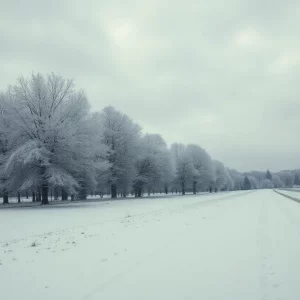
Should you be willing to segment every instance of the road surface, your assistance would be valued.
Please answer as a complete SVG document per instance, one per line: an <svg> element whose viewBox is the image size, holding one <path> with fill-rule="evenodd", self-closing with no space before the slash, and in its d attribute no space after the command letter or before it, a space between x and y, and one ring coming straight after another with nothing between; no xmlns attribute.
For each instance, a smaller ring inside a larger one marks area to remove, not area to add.
<svg viewBox="0 0 300 300"><path fill-rule="evenodd" d="M48 209L0 210L0 297L7 300L24 299L70 299L74 300L115 299L145 300L160 299L255 300L300 300L300 204L275 193L271 189L252 192L237 192L165 199L123 201L110 203L64 206Z"/></svg>

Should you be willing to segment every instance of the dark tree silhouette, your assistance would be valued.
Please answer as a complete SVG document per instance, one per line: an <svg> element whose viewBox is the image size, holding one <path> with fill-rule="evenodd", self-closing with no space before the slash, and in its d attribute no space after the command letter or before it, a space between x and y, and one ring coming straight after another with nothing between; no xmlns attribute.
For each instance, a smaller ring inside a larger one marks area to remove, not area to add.
<svg viewBox="0 0 300 300"><path fill-rule="evenodd" d="M266 175L266 179L267 179L271 181L272 181L272 175L269 170L267 170Z"/></svg>
<svg viewBox="0 0 300 300"><path fill-rule="evenodd" d="M243 184L243 190L251 190L252 187L250 181L247 176L245 176Z"/></svg>

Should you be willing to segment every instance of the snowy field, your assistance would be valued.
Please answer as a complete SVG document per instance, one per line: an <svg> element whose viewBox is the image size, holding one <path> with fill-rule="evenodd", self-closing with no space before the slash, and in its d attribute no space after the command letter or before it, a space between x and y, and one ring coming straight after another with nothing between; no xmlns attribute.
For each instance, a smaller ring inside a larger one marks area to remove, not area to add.
<svg viewBox="0 0 300 300"><path fill-rule="evenodd" d="M300 189L278 189L280 190L276 190L280 193L287 196L291 197L292 199L300 202Z"/></svg>
<svg viewBox="0 0 300 300"><path fill-rule="evenodd" d="M0 299L11 300L38 300L68 299L77 300L97 299L164 300L168 299L243 300L298 300L300 293L299 279L300 265L300 204L277 194L270 189L251 192L240 191L206 195L153 199L126 200L80 203L43 207L0 209Z"/></svg>
<svg viewBox="0 0 300 300"><path fill-rule="evenodd" d="M280 189L280 191L285 191L298 192L299 193L300 192L300 188L282 188L284 189Z"/></svg>

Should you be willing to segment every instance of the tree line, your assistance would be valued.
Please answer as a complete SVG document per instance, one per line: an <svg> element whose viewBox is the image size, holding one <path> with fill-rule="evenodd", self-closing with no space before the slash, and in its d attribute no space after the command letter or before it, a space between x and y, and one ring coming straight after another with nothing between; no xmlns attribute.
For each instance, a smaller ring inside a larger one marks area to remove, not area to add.
<svg viewBox="0 0 300 300"><path fill-rule="evenodd" d="M215 160L199 145L174 143L169 148L160 134L142 134L141 127L126 115L112 107L105 107L101 112L91 112L87 98L83 90L76 90L74 82L54 74L45 75L33 74L28 78L20 77L15 85L9 87L0 96L0 192L4 203L8 203L10 196L18 197L20 203L21 194L32 197L32 201L39 201L43 204L49 204L49 197L64 200L86 199L88 194L109 195L113 198L120 196L125 197L130 194L140 197L145 193L149 194L157 192L185 194L187 192L213 191L284 187L299 183L299 171L282 171L277 174L254 172L244 174L226 167L222 162Z"/></svg>

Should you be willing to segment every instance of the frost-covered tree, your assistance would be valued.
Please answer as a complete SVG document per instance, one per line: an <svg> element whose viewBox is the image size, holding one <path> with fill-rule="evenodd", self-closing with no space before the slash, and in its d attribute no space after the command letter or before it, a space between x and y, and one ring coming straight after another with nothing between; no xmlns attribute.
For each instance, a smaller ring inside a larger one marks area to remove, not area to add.
<svg viewBox="0 0 300 300"><path fill-rule="evenodd" d="M94 118L98 118L99 126L101 129L101 142L105 144L108 148L107 159L110 165L109 169L100 176L100 180L105 186L109 186L112 198L116 198L118 190L124 196L126 196L131 186L136 173L135 164L140 148L141 128L136 124L127 116L112 107L105 107L101 113L94 116Z"/></svg>
<svg viewBox="0 0 300 300"><path fill-rule="evenodd" d="M186 189L188 182L192 180L192 179L195 174L195 168L194 168L192 159L188 152L186 150L186 146L182 144L175 143L171 145L171 151L173 159L175 163L176 169L176 183L178 183L181 189L182 195L185 195Z"/></svg>
<svg viewBox="0 0 300 300"><path fill-rule="evenodd" d="M144 186L146 186L149 194L151 190L158 188L159 190L164 189L166 194L168 193L168 188L170 183L174 177L174 170L171 159L170 153L165 142L161 136L157 134L146 134L141 140L141 148L137 168L137 177L141 177L142 171L147 173L148 172L151 171L146 178L143 175L144 181ZM144 167L141 171L141 161L145 160L145 158L148 162L148 171ZM152 162L152 164L149 163Z"/></svg>
<svg viewBox="0 0 300 300"><path fill-rule="evenodd" d="M293 178L294 180L293 172L288 170L284 171L282 171L277 174L286 187L292 187L293 185Z"/></svg>
<svg viewBox="0 0 300 300"><path fill-rule="evenodd" d="M248 175L248 178L251 184L251 189L258 189L259 187L259 183L257 179L253 176Z"/></svg>
<svg viewBox="0 0 300 300"><path fill-rule="evenodd" d="M226 184L226 174L224 164L219 161L215 160L213 161L215 173L216 179L215 184L215 188L218 190L220 190L224 188Z"/></svg>
<svg viewBox="0 0 300 300"><path fill-rule="evenodd" d="M263 179L265 180L261 181L260 186L262 189L273 189L274 187L274 186L271 180L267 179Z"/></svg>
<svg viewBox="0 0 300 300"><path fill-rule="evenodd" d="M174 160L172 160L171 152L167 149L165 149L162 154L161 157L160 164L161 162L161 184L164 190L165 194L167 194L169 193L169 189L173 180L174 180L176 171L174 163Z"/></svg>
<svg viewBox="0 0 300 300"><path fill-rule="evenodd" d="M272 177L272 182L275 188L281 188L285 187L285 185L280 178L280 176L275 174Z"/></svg>
<svg viewBox="0 0 300 300"><path fill-rule="evenodd" d="M91 172L90 149L93 144L90 135L88 123L89 117L89 106L84 91L75 91L75 86L73 80L66 80L54 74L44 76L40 74L33 74L29 79L20 76L16 85L8 89L3 98L9 113L13 117L14 127L13 134L16 138L8 157L5 170L9 178L8 182L10 189L23 190L31 189L37 192L41 192L42 203L47 205L49 188L56 187L63 187L73 194L80 187L78 179L82 174Z"/></svg>
<svg viewBox="0 0 300 300"><path fill-rule="evenodd" d="M260 182L264 179L266 178L266 173L261 171L250 171L252 172L247 172L248 177L248 179L250 175L251 176L255 178L256 178L257 181Z"/></svg>
<svg viewBox="0 0 300 300"><path fill-rule="evenodd" d="M296 186L300 186L300 175L299 177L298 173L296 173L294 178L293 185Z"/></svg>
<svg viewBox="0 0 300 300"><path fill-rule="evenodd" d="M199 146L192 144L187 145L185 150L187 155L191 159L193 167L193 192L195 195L198 189L203 191L208 189L212 181L214 181L214 173L213 166L211 158L207 152Z"/></svg>
<svg viewBox="0 0 300 300"><path fill-rule="evenodd" d="M226 191L227 189L229 191L234 190L234 181L230 174L229 170L227 169L229 168L225 168L226 180Z"/></svg>
<svg viewBox="0 0 300 300"><path fill-rule="evenodd" d="M242 176L242 174L237 171L232 169L228 169L229 174L233 181L233 186L234 184L233 189L236 190L241 190L243 185L244 176Z"/></svg>
<svg viewBox="0 0 300 300"><path fill-rule="evenodd" d="M143 194L144 186L148 186L159 180L159 170L157 162L154 155L150 154L145 154L147 155L141 156L137 160L135 164L136 170L136 175L133 182L133 187L135 192L135 196L140 198Z"/></svg>
<svg viewBox="0 0 300 300"><path fill-rule="evenodd" d="M138 155L135 163L136 173L135 177L133 181L133 186L135 193L135 197L141 197L146 186L149 189L154 186L159 184L159 181L161 177L159 155L160 157L160 149L164 146L164 142L159 135L151 135L147 134L140 140L140 147Z"/></svg>
<svg viewBox="0 0 300 300"><path fill-rule="evenodd" d="M7 173L4 169L10 147L11 147L11 143L13 139L12 134L12 119L10 115L8 115L7 107L6 107L3 96L1 97L0 95L0 197L2 194L3 200L3 204L7 204L9 200L8 197L7 179L8 179Z"/></svg>

